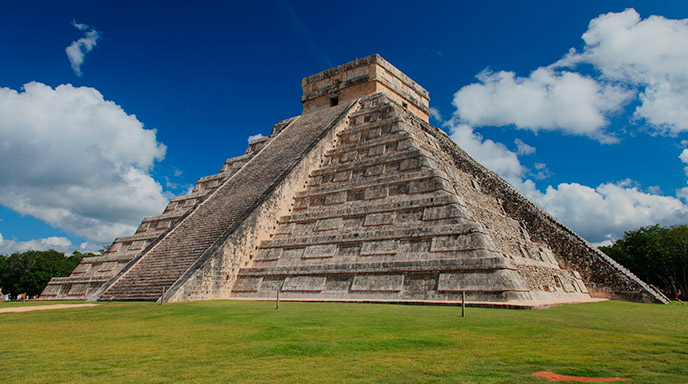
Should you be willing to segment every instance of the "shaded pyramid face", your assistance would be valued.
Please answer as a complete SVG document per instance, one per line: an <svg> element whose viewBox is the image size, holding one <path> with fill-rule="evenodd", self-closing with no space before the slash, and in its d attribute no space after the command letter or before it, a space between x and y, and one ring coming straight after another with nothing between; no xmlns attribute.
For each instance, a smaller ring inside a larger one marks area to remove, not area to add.
<svg viewBox="0 0 688 384"><path fill-rule="evenodd" d="M433 136L424 130L422 122L381 94L361 100L361 109L350 114L348 126L338 132L334 147L326 152L317 168L310 172L306 187L296 193L291 214L280 217L270 239L262 242L249 267L240 269L231 297L274 298L279 290L282 299L444 302L459 301L463 291L472 302L509 302L590 298L585 285L576 273L562 269L546 244L533 242L518 222L507 217L494 198L484 193L471 177L454 169Z"/></svg>

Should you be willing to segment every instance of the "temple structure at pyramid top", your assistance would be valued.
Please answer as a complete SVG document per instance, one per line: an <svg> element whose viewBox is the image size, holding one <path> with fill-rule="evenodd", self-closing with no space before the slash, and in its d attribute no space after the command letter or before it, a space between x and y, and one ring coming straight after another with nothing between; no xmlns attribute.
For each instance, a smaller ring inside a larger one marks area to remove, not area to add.
<svg viewBox="0 0 688 384"><path fill-rule="evenodd" d="M305 113L324 107L334 106L339 103L353 100L378 93L384 93L391 99L428 123L429 113L429 95L427 91L380 56L376 54L362 59L357 59L351 62L302 79L302 86L303 92L302 101Z"/></svg>
<svg viewBox="0 0 688 384"><path fill-rule="evenodd" d="M459 303L464 294L469 305L516 307L532 307L605 298L650 302L667 302L665 297L571 231L500 178L470 158L444 132L428 124L429 93L378 55L371 55L303 79L303 115L276 122L270 136L252 141L244 155L226 160L218 174L201 178L190 194L172 199L162 215L145 218L134 235L116 239L103 256L84 259L69 277L52 279L41 295L42 299L145 300L181 301L215 299L273 300L278 294L281 300L425 303Z"/></svg>

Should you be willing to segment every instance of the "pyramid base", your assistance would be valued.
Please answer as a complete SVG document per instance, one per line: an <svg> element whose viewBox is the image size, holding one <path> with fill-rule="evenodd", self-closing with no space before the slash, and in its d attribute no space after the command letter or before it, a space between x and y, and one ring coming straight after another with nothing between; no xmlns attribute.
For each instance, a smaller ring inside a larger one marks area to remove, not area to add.
<svg viewBox="0 0 688 384"><path fill-rule="evenodd" d="M562 305L589 303L608 301L607 299L597 298L582 298L572 299L529 301L497 302L466 300L465 307L478 308L511 309L545 309ZM380 299L376 300L338 299L304 299L284 298L280 296L280 302L311 302L334 303L357 303L380 304L413 305L452 306L462 306L462 301L413 300L384 300ZM242 298L234 297L224 300L235 301L276 301L276 298Z"/></svg>

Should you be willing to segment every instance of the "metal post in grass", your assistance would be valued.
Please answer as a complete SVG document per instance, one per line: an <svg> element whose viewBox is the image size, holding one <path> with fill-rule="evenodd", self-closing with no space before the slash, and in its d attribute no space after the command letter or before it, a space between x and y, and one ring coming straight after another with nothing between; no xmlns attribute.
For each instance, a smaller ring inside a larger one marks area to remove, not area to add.
<svg viewBox="0 0 688 384"><path fill-rule="evenodd" d="M276 299L276 308L275 308L276 310L279 309L279 295L281 288L277 290Z"/></svg>
<svg viewBox="0 0 688 384"><path fill-rule="evenodd" d="M160 301L161 306L162 305L164 304L165 288L163 285L162 289L162 293Z"/></svg>
<svg viewBox="0 0 688 384"><path fill-rule="evenodd" d="M83 302L86 303L87 299L87 290L85 290L83 298Z"/></svg>
<svg viewBox="0 0 688 384"><path fill-rule="evenodd" d="M462 317L465 317L465 291L462 291L462 305L461 303L462 309Z"/></svg>

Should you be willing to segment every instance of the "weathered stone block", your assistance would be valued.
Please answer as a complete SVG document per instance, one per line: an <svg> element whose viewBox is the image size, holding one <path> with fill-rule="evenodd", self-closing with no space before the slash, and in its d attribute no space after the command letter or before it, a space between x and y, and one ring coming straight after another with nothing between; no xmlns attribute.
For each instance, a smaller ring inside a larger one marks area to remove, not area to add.
<svg viewBox="0 0 688 384"><path fill-rule="evenodd" d="M341 228L343 220L340 216L336 218L322 219L317 221L314 228L314 231L322 231L335 230Z"/></svg>
<svg viewBox="0 0 688 384"><path fill-rule="evenodd" d="M367 177L376 176L382 174L384 170L384 164L380 164L366 168L365 172L365 176Z"/></svg>
<svg viewBox="0 0 688 384"><path fill-rule="evenodd" d="M429 221L440 220L444 219L460 217L464 217L468 216L466 212L460 207L456 205L446 205L444 206L432 207L428 207L424 209L423 216L423 221Z"/></svg>
<svg viewBox="0 0 688 384"><path fill-rule="evenodd" d="M382 241L377 241L367 242L363 243L361 248L360 255L363 256L393 255L397 253L399 245L398 240L384 240Z"/></svg>
<svg viewBox="0 0 688 384"><path fill-rule="evenodd" d="M294 206L293 206L295 210L300 210L305 209L309 207L310 200L307 198L298 198L300 199L295 199L294 204Z"/></svg>
<svg viewBox="0 0 688 384"><path fill-rule="evenodd" d="M373 275L355 275L351 287L351 291L378 292L398 292L403 289L404 275L394 274L377 274Z"/></svg>
<svg viewBox="0 0 688 384"><path fill-rule="evenodd" d="M381 213L376 213L367 215L365 221L363 225L366 226L376 226L393 224L396 214L395 212L385 212Z"/></svg>
<svg viewBox="0 0 688 384"><path fill-rule="evenodd" d="M367 155L368 157L372 157L382 155L385 151L385 145L378 145L373 147L372 147L367 151Z"/></svg>
<svg viewBox="0 0 688 384"><path fill-rule="evenodd" d="M283 251L282 257L286 260L297 260L303 257L306 248L302 248L284 248Z"/></svg>
<svg viewBox="0 0 688 384"><path fill-rule="evenodd" d="M260 289L263 277L241 276L237 278L235 285L234 283L233 291L238 292L256 292Z"/></svg>
<svg viewBox="0 0 688 384"><path fill-rule="evenodd" d="M323 290L325 285L326 277L322 276L288 276L285 280L282 289L283 292L318 292Z"/></svg>
<svg viewBox="0 0 688 384"><path fill-rule="evenodd" d="M402 161L399 166L399 170L401 171L405 171L409 170L418 169L420 165L419 159L417 158L410 158L412 159L407 159Z"/></svg>
<svg viewBox="0 0 688 384"><path fill-rule="evenodd" d="M505 270L496 270L496 271L448 272L443 272L439 274L438 289L439 292L448 291L453 291L457 292L464 291L483 291L487 290L498 291L528 291L528 287L521 280L515 271Z"/></svg>
<svg viewBox="0 0 688 384"><path fill-rule="evenodd" d="M349 181L351 178L352 173L349 169L348 171L337 172L334 176L334 181L337 182L342 182Z"/></svg>
<svg viewBox="0 0 688 384"><path fill-rule="evenodd" d="M433 238L431 248L431 252L439 252L456 251L476 249L492 249L491 245L485 235L481 233L468 233L464 234L460 234L444 236L438 236Z"/></svg>
<svg viewBox="0 0 688 384"><path fill-rule="evenodd" d="M340 204L346 202L347 198L347 192L345 191L341 191L343 192L338 192L330 194L327 195L324 202L324 205L331 205Z"/></svg>
<svg viewBox="0 0 688 384"><path fill-rule="evenodd" d="M255 261L273 261L278 260L282 257L283 249L281 248L268 248L266 249L260 249L255 257Z"/></svg>
<svg viewBox="0 0 688 384"><path fill-rule="evenodd" d="M384 198L387 197L388 193L388 187L386 186L380 186L378 187L372 187L366 188L365 193L365 199L367 200Z"/></svg>
<svg viewBox="0 0 688 384"><path fill-rule="evenodd" d="M326 244L324 245L315 245L307 247L304 252L302 256L303 259L326 258L330 258L334 256L337 248L336 244Z"/></svg>
<svg viewBox="0 0 688 384"><path fill-rule="evenodd" d="M409 181L409 193L412 194L424 193L433 191L437 190L439 186L437 182L434 178L426 178L428 179L414 180Z"/></svg>

